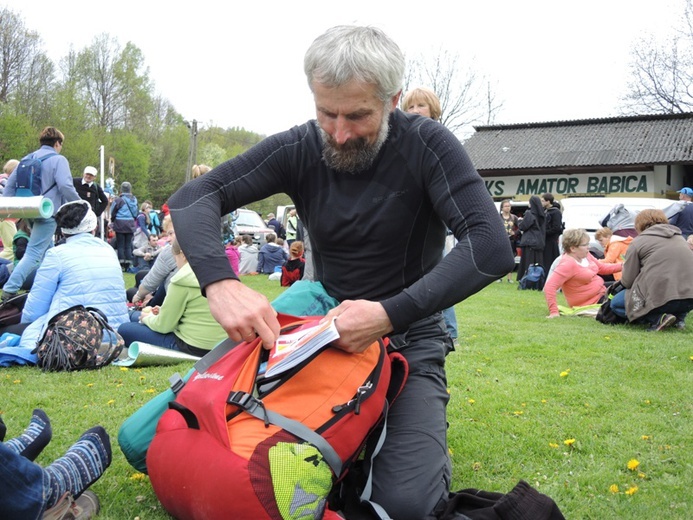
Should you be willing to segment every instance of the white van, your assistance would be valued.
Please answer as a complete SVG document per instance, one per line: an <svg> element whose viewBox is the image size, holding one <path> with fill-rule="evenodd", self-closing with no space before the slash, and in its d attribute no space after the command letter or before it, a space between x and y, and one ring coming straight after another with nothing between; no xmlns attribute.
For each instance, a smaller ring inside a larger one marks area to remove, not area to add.
<svg viewBox="0 0 693 520"><path fill-rule="evenodd" d="M636 213L644 209L664 209L676 202L670 199L658 198L624 197L570 197L559 200L563 210L562 217L566 229L577 228L585 229L590 236L590 249L603 251L602 247L594 238L594 233L601 227L600 223L613 207L619 204L623 204L625 208Z"/></svg>

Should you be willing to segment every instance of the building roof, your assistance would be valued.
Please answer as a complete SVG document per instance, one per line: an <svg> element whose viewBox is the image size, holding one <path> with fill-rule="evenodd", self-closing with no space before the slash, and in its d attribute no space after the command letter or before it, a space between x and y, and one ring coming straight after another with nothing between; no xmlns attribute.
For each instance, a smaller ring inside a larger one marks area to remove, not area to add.
<svg viewBox="0 0 693 520"><path fill-rule="evenodd" d="M554 122L483 126L475 127L476 132L465 142L464 146L477 170L515 170L558 168L583 168L669 164L680 164L693 163L693 113L635 116Z"/></svg>

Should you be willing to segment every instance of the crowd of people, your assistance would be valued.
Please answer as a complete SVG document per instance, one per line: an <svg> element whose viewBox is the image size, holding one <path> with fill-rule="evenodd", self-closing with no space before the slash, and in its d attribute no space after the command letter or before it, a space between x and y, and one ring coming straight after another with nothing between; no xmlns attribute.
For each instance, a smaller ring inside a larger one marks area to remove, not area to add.
<svg viewBox="0 0 693 520"><path fill-rule="evenodd" d="M608 285L615 279L625 288L611 300L612 310L632 323L646 322L649 330L684 329L686 316L693 306L693 287L677 280L693 280L693 254L685 239L693 189L680 190L689 201L671 223L660 210L644 210L635 218L635 237L620 236L607 227L598 233L605 258L590 254L588 233L580 229L563 229L560 206L551 193L531 196L528 209L520 219L511 213L511 201L501 201L500 213L458 139L440 123L440 102L432 91L417 88L400 101L405 59L397 45L378 28L339 26L316 38L305 56L305 71L316 105L317 119L267 139L244 154L215 167L194 165L191 180L170 198L170 215L158 213L149 200L139 204L130 182L122 182L118 193L108 196L95 180L97 169L87 165L81 178L73 179L62 150L64 135L53 126L42 130L36 155L44 158L43 195L54 203L54 216L32 219L30 230L13 221L16 230L0 228L6 255L0 257L0 277L6 268L2 302L29 290L20 322L1 331L20 335L22 345L34 347L52 317L78 304L99 309L128 344L143 342L201 357L227 337L239 342L259 337L266 346L275 343L280 326L267 298L240 282L241 275L276 275L283 287L305 278L320 281L329 295L342 302L327 315L335 318L340 335L334 346L349 352L360 352L385 335L409 364L408 380L388 416L388 432L375 462L365 461L365 475L372 474L372 499L396 519L422 519L446 502L450 492L451 462L447 446L447 387L444 361L455 345L454 306L495 281L511 280L518 247L521 258L516 280L520 280L530 265L541 265L549 274L543 288L551 319L560 315L556 298L560 290L571 308L604 303ZM0 478L6 478L5 464L32 476L30 511L51 509L67 493L76 500L111 462L110 442L104 429L90 429L66 455L45 469L33 464L30 456L50 439L49 420L39 410L21 441L0 443ZM268 213L267 225L273 229L259 245L249 235L221 241L219 217L274 193L287 193L296 203L284 224ZM360 502L349 498L365 482L344 482L345 515L362 515ZM79 466L79 483L50 476L69 463ZM15 165L9 164L4 196L14 196ZM125 290L123 271L135 272L135 287ZM5 493L0 499L0 516L13 506ZM86 462L77 455L86 449L95 457ZM393 234L392 221L408 228ZM56 235L62 244L53 248Z"/></svg>

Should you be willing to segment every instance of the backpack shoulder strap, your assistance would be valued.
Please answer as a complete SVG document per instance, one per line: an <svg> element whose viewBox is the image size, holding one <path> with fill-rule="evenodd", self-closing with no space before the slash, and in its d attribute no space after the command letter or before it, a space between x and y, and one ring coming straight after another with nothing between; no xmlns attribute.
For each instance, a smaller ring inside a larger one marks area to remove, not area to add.
<svg viewBox="0 0 693 520"><path fill-rule="evenodd" d="M39 158L37 158L41 163L42 164L44 160L53 156L58 155L57 153L53 152L54 153L49 153ZM54 180L53 184L46 190L41 193L42 196L49 192L50 191L56 186L57 182Z"/></svg>

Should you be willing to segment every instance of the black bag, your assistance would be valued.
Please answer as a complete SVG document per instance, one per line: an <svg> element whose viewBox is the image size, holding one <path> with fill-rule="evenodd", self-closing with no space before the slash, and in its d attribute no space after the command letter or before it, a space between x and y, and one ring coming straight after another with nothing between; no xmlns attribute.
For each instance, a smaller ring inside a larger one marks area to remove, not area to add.
<svg viewBox="0 0 693 520"><path fill-rule="evenodd" d="M625 288L620 281L617 281L608 287L606 295L607 299L601 306L598 311L596 316L596 320L605 324L618 324L627 323L628 320L617 315L611 310L611 300L615 294L617 294L623 290L625 290Z"/></svg>
<svg viewBox="0 0 693 520"><path fill-rule="evenodd" d="M0 304L0 327L4 327L20 323L21 319L21 315L28 295L28 293L24 293L13 297Z"/></svg>
<svg viewBox="0 0 693 520"><path fill-rule="evenodd" d="M38 356L38 366L45 371L68 371L99 368L112 362L118 357L124 346L124 339L108 324L106 316L99 310L91 307L86 308L80 304L55 315L49 322L42 339L38 341L37 346L32 352Z"/></svg>

